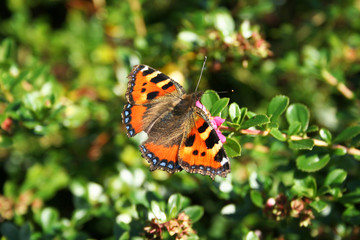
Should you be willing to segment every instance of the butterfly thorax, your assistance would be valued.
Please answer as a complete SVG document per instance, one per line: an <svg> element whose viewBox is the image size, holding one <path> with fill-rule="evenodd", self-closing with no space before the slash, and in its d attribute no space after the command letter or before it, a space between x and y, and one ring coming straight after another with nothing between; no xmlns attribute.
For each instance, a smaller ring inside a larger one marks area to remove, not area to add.
<svg viewBox="0 0 360 240"><path fill-rule="evenodd" d="M182 96L175 97L169 94L162 97L161 102L154 101L154 104L149 104L147 108L144 121L146 125L145 131L148 135L148 136L161 143L167 146L172 146L170 145L177 144L182 138L184 133L189 127L188 123L194 112L195 108L195 104L197 100L198 100L202 93L198 91L198 93L187 94L183 94ZM173 134L164 134L165 133L171 133Z"/></svg>
<svg viewBox="0 0 360 240"><path fill-rule="evenodd" d="M172 111L175 116L178 116L184 114L184 112L190 112L194 111L190 108L194 108L197 100L199 100L201 95L202 95L202 92L197 92L195 93L189 94L185 94L182 96L180 101L174 106L173 111Z"/></svg>

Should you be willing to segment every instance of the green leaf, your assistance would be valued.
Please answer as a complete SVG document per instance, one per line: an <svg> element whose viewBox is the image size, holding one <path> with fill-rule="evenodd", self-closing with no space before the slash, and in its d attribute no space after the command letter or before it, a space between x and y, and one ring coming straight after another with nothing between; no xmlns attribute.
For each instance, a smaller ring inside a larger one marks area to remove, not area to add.
<svg viewBox="0 0 360 240"><path fill-rule="evenodd" d="M352 126L347 128L338 135L334 140L334 142L341 142L345 141L350 140L359 134L360 134L360 126Z"/></svg>
<svg viewBox="0 0 360 240"><path fill-rule="evenodd" d="M280 115L284 112L287 107L289 103L289 98L286 96L280 95L273 97L268 107L267 111L267 115L269 115L272 122L277 120Z"/></svg>
<svg viewBox="0 0 360 240"><path fill-rule="evenodd" d="M326 143L330 144L332 139L332 135L330 131L328 129L322 128L321 128L319 132L319 134L322 140L323 139Z"/></svg>
<svg viewBox="0 0 360 240"><path fill-rule="evenodd" d="M227 138L225 144L224 143L224 148L229 158L230 157L236 157L241 155L241 145L233 138Z"/></svg>
<svg viewBox="0 0 360 240"><path fill-rule="evenodd" d="M270 130L270 134L275 138L280 141L286 141L286 138L278 128L273 128Z"/></svg>
<svg viewBox="0 0 360 240"><path fill-rule="evenodd" d="M4 62L6 61L8 62L9 60L14 61L16 56L16 50L15 43L13 39L8 38L3 40L2 41L0 49L0 62Z"/></svg>
<svg viewBox="0 0 360 240"><path fill-rule="evenodd" d="M289 125L293 122L297 121L301 123L301 132L305 132L307 130L309 122L310 114L308 109L305 105L297 103L289 106L286 112L286 117L289 124Z"/></svg>
<svg viewBox="0 0 360 240"><path fill-rule="evenodd" d="M180 207L180 194L174 194L170 196L168 200L168 218L170 219L176 217L179 211Z"/></svg>
<svg viewBox="0 0 360 240"><path fill-rule="evenodd" d="M20 240L30 240L31 238L31 231L30 224L28 223L26 223L22 225L19 232Z"/></svg>
<svg viewBox="0 0 360 240"><path fill-rule="evenodd" d="M360 203L360 188L357 188L355 191L351 192L348 193L343 195L343 197L339 199L340 201L341 202L345 204L356 204Z"/></svg>
<svg viewBox="0 0 360 240"><path fill-rule="evenodd" d="M245 107L244 107L240 109L241 113L241 114L240 122L238 123L242 124L244 120L247 115L247 113L248 109Z"/></svg>
<svg viewBox="0 0 360 240"><path fill-rule="evenodd" d="M260 191L255 190L251 190L250 193L250 198L254 205L258 207L262 208L264 204L263 202L263 198Z"/></svg>
<svg viewBox="0 0 360 240"><path fill-rule="evenodd" d="M319 131L319 127L316 125L313 125L309 126L306 132L307 133L318 132Z"/></svg>
<svg viewBox="0 0 360 240"><path fill-rule="evenodd" d="M318 212L320 212L324 210L328 205L326 202L319 200L315 201L314 201L310 203L310 206L316 210Z"/></svg>
<svg viewBox="0 0 360 240"><path fill-rule="evenodd" d="M293 140L289 141L289 144L290 148L297 150L310 150L312 149L314 145L314 141L311 139L302 139L300 140Z"/></svg>
<svg viewBox="0 0 360 240"><path fill-rule="evenodd" d="M327 165L330 159L330 155L329 154L323 155L325 156L320 157L316 154L308 156L304 155L299 156L296 160L296 164L298 169L305 172L314 172L318 171L323 168Z"/></svg>
<svg viewBox="0 0 360 240"><path fill-rule="evenodd" d="M201 206L193 205L195 206L191 206L184 209L184 213L188 215L193 223L198 221L199 220L200 220L204 213L204 208Z"/></svg>
<svg viewBox="0 0 360 240"><path fill-rule="evenodd" d="M164 211L164 210L163 206L159 204L159 203L155 201L151 201L151 212L153 213L154 217L158 219L160 221L165 221L167 220L166 215Z"/></svg>
<svg viewBox="0 0 360 240"><path fill-rule="evenodd" d="M340 184L344 182L347 176L347 172L345 170L341 169L335 169L328 173L328 174L325 179L324 184L325 185L333 185Z"/></svg>
<svg viewBox="0 0 360 240"><path fill-rule="evenodd" d="M235 129L236 132L238 129L240 129L241 125L240 127L240 124L230 122L226 122L226 124L227 126ZM224 131L226 131L225 129Z"/></svg>
<svg viewBox="0 0 360 240"><path fill-rule="evenodd" d="M4 222L0 224L0 231L1 235L5 236L6 238L4 239L6 239L20 240L19 234L19 230L18 229L13 223L9 222Z"/></svg>
<svg viewBox="0 0 360 240"><path fill-rule="evenodd" d="M299 179L295 179L294 182L294 184L291 189L295 194L301 197L304 196L310 198L312 198L316 196L317 188L317 186L315 178L311 176L307 176L306 178Z"/></svg>
<svg viewBox="0 0 360 240"><path fill-rule="evenodd" d="M228 104L229 102L229 98L223 98L219 100L214 103L210 110L211 115L214 116L218 116Z"/></svg>
<svg viewBox="0 0 360 240"><path fill-rule="evenodd" d="M201 101L200 101L208 110L212 108L212 107L220 98L218 94L214 91L212 90L209 90L205 91L201 98Z"/></svg>
<svg viewBox="0 0 360 240"><path fill-rule="evenodd" d="M4 135L0 135L0 147L3 147L4 148L12 146L13 142L12 138Z"/></svg>
<svg viewBox="0 0 360 240"><path fill-rule="evenodd" d="M258 126L266 124L270 122L269 118L265 115L259 114L260 115L256 115L248 120L245 121L241 126L242 129L247 129L251 127Z"/></svg>
<svg viewBox="0 0 360 240"><path fill-rule="evenodd" d="M246 240L260 240L260 239L257 234L253 231L249 231L246 236L245 239Z"/></svg>
<svg viewBox="0 0 360 240"><path fill-rule="evenodd" d="M42 210L40 219L43 230L48 233L53 231L54 227L56 227L57 224L59 224L59 215L58 211L53 208L47 207Z"/></svg>
<svg viewBox="0 0 360 240"><path fill-rule="evenodd" d="M360 224L360 211L353 206L349 206L343 213L342 217L345 221L350 223L350 224L359 226Z"/></svg>
<svg viewBox="0 0 360 240"><path fill-rule="evenodd" d="M338 156L342 156L346 155L347 151L347 149L342 147L340 148L338 148L334 149L333 154Z"/></svg>
<svg viewBox="0 0 360 240"><path fill-rule="evenodd" d="M269 130L270 129L274 128L278 129L279 128L279 124L274 122L270 122L268 125Z"/></svg>
<svg viewBox="0 0 360 240"><path fill-rule="evenodd" d="M301 131L301 127L302 127L300 122L296 121L293 121L295 122L291 122L289 125L288 134L290 136L295 135Z"/></svg>
<svg viewBox="0 0 360 240"><path fill-rule="evenodd" d="M225 37L230 35L234 33L235 28L235 25L233 17L231 16L229 12L221 9L220 10L214 11L213 16L210 18L213 19L215 28L221 32L224 38Z"/></svg>
<svg viewBox="0 0 360 240"><path fill-rule="evenodd" d="M241 118L241 111L237 103L231 103L229 107L229 114L230 118L233 123L239 123Z"/></svg>
<svg viewBox="0 0 360 240"><path fill-rule="evenodd" d="M184 208L185 206L189 201L190 200L188 200L180 194L173 194L169 197L168 202L168 214L170 219L176 217L180 210Z"/></svg>
<svg viewBox="0 0 360 240"><path fill-rule="evenodd" d="M337 200L343 196L343 194L342 189L341 189L337 187L334 187L330 189L329 193L333 196L335 200Z"/></svg>
<svg viewBox="0 0 360 240"><path fill-rule="evenodd" d="M120 240L126 240L130 239L130 235L128 231L126 232L125 232L117 239Z"/></svg>

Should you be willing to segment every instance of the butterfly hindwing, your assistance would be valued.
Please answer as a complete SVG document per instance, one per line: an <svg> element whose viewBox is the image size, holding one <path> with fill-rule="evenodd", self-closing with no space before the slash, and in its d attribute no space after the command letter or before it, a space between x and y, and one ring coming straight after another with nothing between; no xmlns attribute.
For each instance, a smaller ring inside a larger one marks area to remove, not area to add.
<svg viewBox="0 0 360 240"><path fill-rule="evenodd" d="M142 154L142 155L150 164L150 170L153 171L159 169L164 170L170 173L175 173L173 172L181 171L182 169L178 163L177 159L177 155L179 147L179 145L173 144L175 145L169 146L159 145L153 142L148 141L140 145L140 150Z"/></svg>
<svg viewBox="0 0 360 240"><path fill-rule="evenodd" d="M191 173L199 173L203 175L209 175L213 180L216 175L224 177L230 172L230 163L222 144L215 130L206 115L201 109L197 109L193 114L193 118L189 120L192 127L184 137L180 146L178 157L179 164L182 168Z"/></svg>

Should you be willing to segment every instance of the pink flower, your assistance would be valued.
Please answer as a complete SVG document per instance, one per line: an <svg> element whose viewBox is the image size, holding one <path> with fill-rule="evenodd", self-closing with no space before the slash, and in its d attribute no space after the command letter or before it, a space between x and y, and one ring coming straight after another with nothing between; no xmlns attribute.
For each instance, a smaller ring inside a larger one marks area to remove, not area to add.
<svg viewBox="0 0 360 240"><path fill-rule="evenodd" d="M207 110L205 106L200 103L200 101L197 101L196 104L196 106L204 111L207 115L220 140L223 144L226 140L226 137L223 135L219 129L219 128L225 120L220 117L216 116L216 117L211 116L210 112Z"/></svg>

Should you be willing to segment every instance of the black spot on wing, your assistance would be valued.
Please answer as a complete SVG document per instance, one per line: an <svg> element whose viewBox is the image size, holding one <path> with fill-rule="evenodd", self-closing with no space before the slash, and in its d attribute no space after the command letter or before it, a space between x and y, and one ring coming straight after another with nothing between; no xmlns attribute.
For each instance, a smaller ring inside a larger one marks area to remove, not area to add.
<svg viewBox="0 0 360 240"><path fill-rule="evenodd" d="M194 150L192 154L194 155L198 155L198 150Z"/></svg>
<svg viewBox="0 0 360 240"><path fill-rule="evenodd" d="M142 88L141 91L143 93L147 90L144 88Z"/></svg>
<svg viewBox="0 0 360 240"><path fill-rule="evenodd" d="M215 156L214 160L218 162L221 162L223 158L226 158L226 156L225 152L223 148L221 148L217 154Z"/></svg>
<svg viewBox="0 0 360 240"><path fill-rule="evenodd" d="M225 171L230 169L230 167L229 162L226 162L222 167Z"/></svg>
<svg viewBox="0 0 360 240"><path fill-rule="evenodd" d="M213 148L213 147L219 140L219 139L215 130L214 129L212 130L211 131L208 137L205 141L207 149L209 149Z"/></svg>
<svg viewBox="0 0 360 240"><path fill-rule="evenodd" d="M168 79L168 76L164 75L166 74L160 73L155 77L150 80L150 81L156 84L160 82Z"/></svg>
<svg viewBox="0 0 360 240"><path fill-rule="evenodd" d="M145 69L145 65L138 65L137 71L139 71L143 69L144 67Z"/></svg>
<svg viewBox="0 0 360 240"><path fill-rule="evenodd" d="M202 152L201 155L202 156L204 157L206 154L205 152Z"/></svg>
<svg viewBox="0 0 360 240"><path fill-rule="evenodd" d="M194 144L195 136L196 135L192 135L188 137L185 141L185 145L186 147L190 147Z"/></svg>
<svg viewBox="0 0 360 240"><path fill-rule="evenodd" d="M144 71L143 72L143 76L145 76L151 74L156 70L152 69L148 68L150 69L148 69Z"/></svg>
<svg viewBox="0 0 360 240"><path fill-rule="evenodd" d="M163 90L165 90L173 86L174 85L170 80L169 83L168 83L163 86L162 87Z"/></svg>
<svg viewBox="0 0 360 240"><path fill-rule="evenodd" d="M205 132L205 131L209 126L207 122L205 121L202 126L198 128L198 132L201 133Z"/></svg>
<svg viewBox="0 0 360 240"><path fill-rule="evenodd" d="M151 100L157 97L159 93L158 91L154 91L147 94L147 100Z"/></svg>

